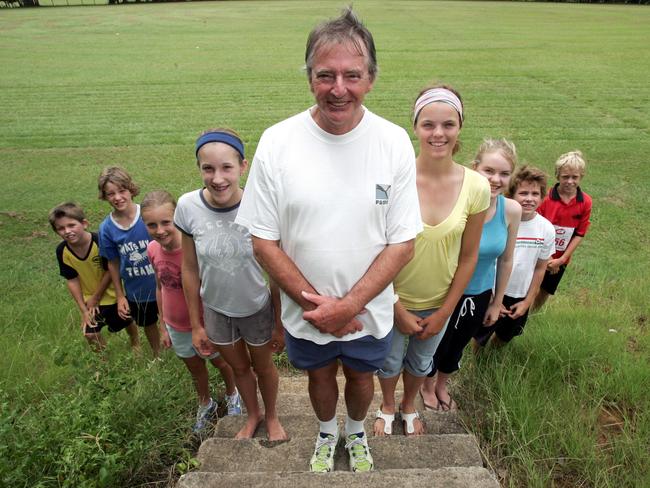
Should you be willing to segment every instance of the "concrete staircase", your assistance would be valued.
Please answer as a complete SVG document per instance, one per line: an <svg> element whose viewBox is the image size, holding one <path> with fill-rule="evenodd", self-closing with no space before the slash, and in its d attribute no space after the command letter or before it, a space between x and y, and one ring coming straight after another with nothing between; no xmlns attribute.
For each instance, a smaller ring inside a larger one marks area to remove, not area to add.
<svg viewBox="0 0 650 488"><path fill-rule="evenodd" d="M278 405L282 423L290 438L288 442L272 443L267 441L264 423L260 426L254 439L237 441L232 438L243 424L244 417L226 417L219 420L213 437L206 439L199 448L200 470L185 474L179 481L178 488L276 487L281 488L318 488L345 487L361 484L369 488L430 487L459 488L463 487L498 488L499 484L488 470L483 467L481 456L474 436L466 433L454 412L424 412L423 405L417 406L426 427L426 435L406 438L400 421L393 423L393 435L389 437L376 437L372 436L374 415L381 402L381 393L376 381L375 396L366 421L366 432L376 468L372 473L350 473L347 456L342 444L337 448L334 473L318 474L308 472L308 465L319 428L307 394L307 376L281 377ZM340 396L337 408L341 433L345 412L342 391L345 378L339 377ZM402 391L398 385L398 401Z"/></svg>

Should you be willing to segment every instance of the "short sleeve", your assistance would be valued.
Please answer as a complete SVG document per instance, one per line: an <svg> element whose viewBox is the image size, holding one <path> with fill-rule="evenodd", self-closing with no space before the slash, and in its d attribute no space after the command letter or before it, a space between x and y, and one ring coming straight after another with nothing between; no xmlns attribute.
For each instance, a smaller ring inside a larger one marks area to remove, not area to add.
<svg viewBox="0 0 650 488"><path fill-rule="evenodd" d="M110 235L110 232L108 228L110 224L108 220L110 216L104 220L100 226L99 231L99 251L101 256L110 261L119 258L120 256L115 242Z"/></svg>
<svg viewBox="0 0 650 488"><path fill-rule="evenodd" d="M188 199L190 194L185 194L180 197L176 208L174 214L174 225L184 234L190 237L193 237L187 217L188 209Z"/></svg>
<svg viewBox="0 0 650 488"><path fill-rule="evenodd" d="M269 138L265 132L260 140L247 181L235 222L248 228L251 235L264 239L276 241L280 239L280 227L278 201L277 176L271 169L272 163L269 159L267 148L270 143Z"/></svg>
<svg viewBox="0 0 650 488"><path fill-rule="evenodd" d="M472 170L466 168L465 171L468 172L473 171L474 180L473 178L474 184L470 197L470 205L469 214L474 215L482 212L488 209L490 205L490 188L488 180ZM466 177L469 176L466 172Z"/></svg>
<svg viewBox="0 0 650 488"><path fill-rule="evenodd" d="M583 209L580 221L575 231L575 235L582 237L586 234L588 229L590 225L590 218L592 207L592 202L591 198L587 195L583 193L584 200Z"/></svg>
<svg viewBox="0 0 650 488"><path fill-rule="evenodd" d="M399 142L398 153L399 161L391 190L390 205L387 216L386 235L388 245L404 242L413 239L423 229L416 184L415 155L411 142L406 132L402 130Z"/></svg>
<svg viewBox="0 0 650 488"><path fill-rule="evenodd" d="M540 254L540 259L549 259L555 252L555 230L552 224L548 220L541 216L539 218L543 219L544 229L544 240L542 248Z"/></svg>
<svg viewBox="0 0 650 488"><path fill-rule="evenodd" d="M66 263L65 264L63 255L65 247L65 242L61 242L56 249L56 254L57 260L59 267L59 274L65 278L69 280L78 277L77 271Z"/></svg>

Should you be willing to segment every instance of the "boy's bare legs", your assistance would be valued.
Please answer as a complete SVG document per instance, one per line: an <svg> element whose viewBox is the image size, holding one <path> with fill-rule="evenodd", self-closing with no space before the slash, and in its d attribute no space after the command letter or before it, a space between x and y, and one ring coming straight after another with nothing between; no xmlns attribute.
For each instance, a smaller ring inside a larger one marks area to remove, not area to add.
<svg viewBox="0 0 650 488"><path fill-rule="evenodd" d="M389 378L379 378L379 381L382 392L382 403L380 408L383 413L394 415L396 410L395 399L395 394L396 386L399 380L399 374ZM385 436L384 426L385 428L385 422L382 418L377 418L374 423L373 431L375 436Z"/></svg>
<svg viewBox="0 0 650 488"><path fill-rule="evenodd" d="M401 412L405 414L416 413L415 400L417 394L424 382L426 377L417 377L412 375L405 369L403 372L403 379L404 389L403 398L401 404ZM408 434L405 428L405 435L422 435L424 432L424 426L420 418L416 417L413 421L414 432L412 434Z"/></svg>
<svg viewBox="0 0 650 488"><path fill-rule="evenodd" d="M338 398L338 385L336 379L338 368L337 360L333 362L321 368L313 370L308 370L308 377L309 379L308 390L313 409L319 421L326 422L334 418L336 414L336 406Z"/></svg>
<svg viewBox="0 0 650 488"><path fill-rule="evenodd" d="M106 347L106 341L100 330L99 332L89 333L85 333L84 335L90 347L93 352L100 353L104 351Z"/></svg>
<svg viewBox="0 0 650 488"><path fill-rule="evenodd" d="M535 298L534 302L531 308L531 311L535 311L542 307L546 302L550 296L549 293L542 289L541 288Z"/></svg>
<svg viewBox="0 0 650 488"><path fill-rule="evenodd" d="M240 340L231 345L219 346L217 348L224 361L231 367L236 385L247 411L247 419L246 423L239 432L235 435L235 439L239 439L252 438L258 426L262 419L259 403L257 397L257 381L251 368L251 364L245 344L243 340Z"/></svg>
<svg viewBox="0 0 650 488"><path fill-rule="evenodd" d="M436 390L437 374L433 377L426 377L420 389L420 391L425 407L438 411L439 405L438 399L436 395Z"/></svg>
<svg viewBox="0 0 650 488"><path fill-rule="evenodd" d="M451 375L437 371L436 378L435 393L439 402L441 410L453 410L455 407L455 403L451 397L448 391L447 386L447 382ZM447 405L449 408L445 408L443 404Z"/></svg>
<svg viewBox="0 0 650 488"><path fill-rule="evenodd" d="M205 406L209 404L211 398L209 384L209 376L204 359L198 356L193 356L189 358L182 358L194 381L200 405Z"/></svg>
<svg viewBox="0 0 650 488"><path fill-rule="evenodd" d="M152 350L152 354L155 359L159 357L160 349L160 343L161 341L159 329L156 323L143 328L148 341Z"/></svg>
<svg viewBox="0 0 650 488"><path fill-rule="evenodd" d="M135 322L131 321L131 322L126 328L127 333L129 336L130 343L132 350L136 353L140 353L141 351L138 328Z"/></svg>
<svg viewBox="0 0 650 488"><path fill-rule="evenodd" d="M265 407L265 417L268 439L272 441L279 440L285 440L288 438L286 433L279 420L276 406L278 393L279 379L279 375L272 358L272 351L269 344L261 346L248 346L253 368L257 376L260 391Z"/></svg>
<svg viewBox="0 0 650 488"><path fill-rule="evenodd" d="M347 415L354 421L361 421L365 420L369 406L373 398L374 388L373 372L359 372L343 364L343 371L346 378L345 393L345 398L347 411ZM335 376L333 381L337 382ZM352 434L348 432L345 434Z"/></svg>

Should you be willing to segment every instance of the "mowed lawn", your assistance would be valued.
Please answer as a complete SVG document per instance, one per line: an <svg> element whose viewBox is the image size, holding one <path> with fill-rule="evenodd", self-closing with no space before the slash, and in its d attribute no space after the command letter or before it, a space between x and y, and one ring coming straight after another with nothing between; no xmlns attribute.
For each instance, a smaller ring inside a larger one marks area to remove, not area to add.
<svg viewBox="0 0 650 488"><path fill-rule="evenodd" d="M44 485L110 483L130 484L171 479L178 473L164 468L192 455L185 435L194 411L193 391L181 363L168 353L162 365L151 365L144 359L130 361L125 338L111 338L109 364L98 364L82 342L76 311L56 267L54 249L58 240L47 224L47 211L62 200L76 200L86 208L94 230L109 208L97 199L96 178L103 166L119 164L128 169L145 192L160 187L178 195L200 185L193 157L193 140L202 129L226 125L242 133L250 160L264 128L309 106L312 100L303 70L305 40L313 24L338 14L342 2L281 2L249 1L0 10L0 285L0 484ZM370 109L410 130L410 107L420 88L434 81L445 81L461 91L467 112L458 161L468 163L483 136L508 137L517 144L521 160L551 171L555 160L564 151L581 149L589 164L583 187L595 199L591 230L577 252L555 299L529 322L525 335L502 351L491 351L476 360L468 357L456 384L456 397L468 427L477 433L488 463L508 486L650 486L647 458L650 451L650 343L648 328L650 207L648 203L650 138L650 11L648 7L495 2L356 1L354 6L376 38L380 74L365 103ZM129 411L129 429L140 444L125 454L114 423L93 431L93 423L68 410L82 396L93 402L93 394L116 403L111 409ZM50 443L38 436L46 414L58 417L60 439ZM146 423L149 416L127 404L139 396L150 398L162 421ZM137 435L174 425L175 431L154 447ZM82 378L95 376L97 391L88 393Z"/></svg>

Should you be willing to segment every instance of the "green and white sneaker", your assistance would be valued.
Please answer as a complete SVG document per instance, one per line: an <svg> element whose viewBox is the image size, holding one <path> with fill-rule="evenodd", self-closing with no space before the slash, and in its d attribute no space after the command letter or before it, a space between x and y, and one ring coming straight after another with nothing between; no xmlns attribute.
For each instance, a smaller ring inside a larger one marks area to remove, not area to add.
<svg viewBox="0 0 650 488"><path fill-rule="evenodd" d="M317 437L314 453L310 461L310 472L316 472L323 473L332 471L334 466L334 455L339 437L337 432L336 436L331 434L320 433Z"/></svg>
<svg viewBox="0 0 650 488"><path fill-rule="evenodd" d="M367 436L363 433L359 433L355 434L351 434L346 437L346 443L345 447L349 454L350 470L354 472L368 472L374 469L373 459L367 441Z"/></svg>

